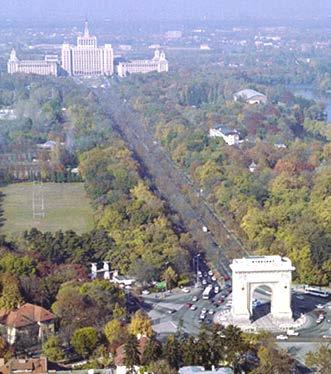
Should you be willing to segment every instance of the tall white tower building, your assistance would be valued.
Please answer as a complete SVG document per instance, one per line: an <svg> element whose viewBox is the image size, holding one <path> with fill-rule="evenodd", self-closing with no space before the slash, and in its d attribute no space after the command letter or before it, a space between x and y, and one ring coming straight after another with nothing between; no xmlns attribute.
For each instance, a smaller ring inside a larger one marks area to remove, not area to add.
<svg viewBox="0 0 331 374"><path fill-rule="evenodd" d="M69 75L76 76L112 75L114 70L113 63L113 50L111 44L107 44L102 47L98 47L97 38L91 35L90 34L87 21L85 23L85 27L83 35L78 37L76 46L72 46L67 43L62 44L62 67Z"/></svg>

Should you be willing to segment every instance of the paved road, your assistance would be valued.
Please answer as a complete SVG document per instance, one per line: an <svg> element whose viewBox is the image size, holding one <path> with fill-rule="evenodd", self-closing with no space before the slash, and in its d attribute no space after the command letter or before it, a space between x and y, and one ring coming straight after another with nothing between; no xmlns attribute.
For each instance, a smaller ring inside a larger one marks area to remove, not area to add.
<svg viewBox="0 0 331 374"><path fill-rule="evenodd" d="M105 90L97 91L105 108L109 113L115 123L118 130L143 167L144 171L160 196L166 200L172 209L180 215L185 229L189 232L201 251L205 252L209 263L222 274L230 275L229 261L233 258L240 257L246 254L244 247L233 232L229 230L221 218L217 217L203 197L198 195L198 190L184 172L177 167L160 145L147 130L141 121L126 102L112 94L111 99ZM209 232L205 233L201 230L203 226L208 227Z"/></svg>

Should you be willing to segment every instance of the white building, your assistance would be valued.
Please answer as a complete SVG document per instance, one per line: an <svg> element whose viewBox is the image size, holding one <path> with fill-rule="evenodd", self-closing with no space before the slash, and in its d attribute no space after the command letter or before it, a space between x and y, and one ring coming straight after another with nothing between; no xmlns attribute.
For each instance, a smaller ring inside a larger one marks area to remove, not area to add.
<svg viewBox="0 0 331 374"><path fill-rule="evenodd" d="M11 52L10 57L7 64L7 70L9 74L21 73L26 74L46 75L50 75L57 76L58 74L58 60L57 56L47 55L44 60L20 60L17 58L16 51L13 49Z"/></svg>
<svg viewBox="0 0 331 374"><path fill-rule="evenodd" d="M117 72L120 77L124 77L129 74L146 73L157 71L156 72L160 73L164 72L168 72L168 61L166 60L165 53L158 50L156 50L153 59L149 60L135 60L127 62L120 62L117 68Z"/></svg>
<svg viewBox="0 0 331 374"><path fill-rule="evenodd" d="M234 101L242 100L249 104L261 104L261 103L265 104L267 101L267 96L259 92L252 89L245 89L238 92L233 95Z"/></svg>
<svg viewBox="0 0 331 374"><path fill-rule="evenodd" d="M245 322L249 324L253 311L253 295L256 289L261 286L266 286L270 289L271 295L271 314L273 319L285 321L292 321L291 298L291 289L292 273L295 269L292 265L291 261L287 258L279 256L257 256L238 259L234 259L230 266L232 271L232 305L231 314L235 322Z"/></svg>
<svg viewBox="0 0 331 374"><path fill-rule="evenodd" d="M239 132L235 129L230 129L224 126L218 126L220 127L210 129L209 132L209 136L213 138L214 137L220 137L229 145L237 145L241 143L240 136Z"/></svg>
<svg viewBox="0 0 331 374"><path fill-rule="evenodd" d="M114 56L113 55L113 50L111 44L106 44L102 47L98 47L97 40L95 36L90 35L87 22L85 22L84 35L77 37L77 46L72 46L66 42L62 46L62 68L71 76L87 76L108 75L112 75L114 70L113 63Z"/></svg>

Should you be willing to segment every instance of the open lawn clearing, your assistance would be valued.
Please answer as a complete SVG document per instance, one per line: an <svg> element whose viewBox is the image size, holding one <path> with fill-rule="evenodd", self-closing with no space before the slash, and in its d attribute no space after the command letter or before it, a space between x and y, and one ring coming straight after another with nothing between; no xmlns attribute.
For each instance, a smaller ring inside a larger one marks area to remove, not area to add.
<svg viewBox="0 0 331 374"><path fill-rule="evenodd" d="M46 183L42 184L24 183L18 183L9 185L0 189L1 192L5 194L2 205L4 220L3 225L0 229L0 233L5 234L22 232L25 230L35 227L42 231L73 230L79 233L90 231L93 227L93 212L88 198L84 189L83 183ZM35 216L33 213L33 199L35 204ZM43 211L45 215L44 219L42 216Z"/></svg>

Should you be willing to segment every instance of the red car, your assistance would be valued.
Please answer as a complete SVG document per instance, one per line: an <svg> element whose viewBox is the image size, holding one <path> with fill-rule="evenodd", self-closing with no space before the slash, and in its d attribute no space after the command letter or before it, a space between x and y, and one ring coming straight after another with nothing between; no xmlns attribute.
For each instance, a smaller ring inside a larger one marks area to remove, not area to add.
<svg viewBox="0 0 331 374"><path fill-rule="evenodd" d="M191 309L192 303L186 303L186 305L189 309L190 307Z"/></svg>

